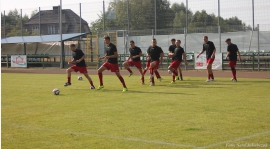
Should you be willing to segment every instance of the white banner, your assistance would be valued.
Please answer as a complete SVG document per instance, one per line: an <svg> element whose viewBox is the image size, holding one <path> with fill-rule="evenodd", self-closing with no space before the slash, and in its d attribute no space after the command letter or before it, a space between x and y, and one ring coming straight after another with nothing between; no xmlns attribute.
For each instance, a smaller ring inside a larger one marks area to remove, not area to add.
<svg viewBox="0 0 270 149"><path fill-rule="evenodd" d="M25 55L11 55L11 67L27 67L27 56Z"/></svg>
<svg viewBox="0 0 270 149"><path fill-rule="evenodd" d="M206 58L205 52L204 54L200 55L199 59L198 57L197 59L197 55L195 55L195 69L207 69ZM217 70L221 70L222 68L222 53L216 53L215 55L215 59L212 65L212 69Z"/></svg>

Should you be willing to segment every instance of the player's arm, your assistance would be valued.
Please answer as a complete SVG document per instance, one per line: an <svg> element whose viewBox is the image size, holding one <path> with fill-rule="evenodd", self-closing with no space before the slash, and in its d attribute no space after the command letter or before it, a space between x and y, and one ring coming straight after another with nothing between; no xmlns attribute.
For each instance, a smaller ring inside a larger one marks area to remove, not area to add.
<svg viewBox="0 0 270 149"><path fill-rule="evenodd" d="M105 56L101 57L98 58L101 60L106 59L104 58L108 55L106 54Z"/></svg>
<svg viewBox="0 0 270 149"><path fill-rule="evenodd" d="M126 61L129 61L132 56L131 57L131 53Z"/></svg>
<svg viewBox="0 0 270 149"><path fill-rule="evenodd" d="M136 55L131 58L138 58L142 56L142 52L140 52L139 55Z"/></svg>
<svg viewBox="0 0 270 149"><path fill-rule="evenodd" d="M76 63L78 63L82 61L83 59L84 61L85 55L84 55L78 60L76 60Z"/></svg>
<svg viewBox="0 0 270 149"><path fill-rule="evenodd" d="M226 57L227 60L230 54L230 52L228 50Z"/></svg>
<svg viewBox="0 0 270 149"><path fill-rule="evenodd" d="M185 64L187 67L188 63L186 57L186 53L183 53L182 55L184 62L185 60Z"/></svg>
<svg viewBox="0 0 270 149"><path fill-rule="evenodd" d="M163 50L160 54L160 64L162 64L164 55L164 54Z"/></svg>
<svg viewBox="0 0 270 149"><path fill-rule="evenodd" d="M204 53L204 50L202 50L197 56L198 59L200 55Z"/></svg>
<svg viewBox="0 0 270 149"><path fill-rule="evenodd" d="M74 57L72 60L68 62L68 64L72 64L74 61Z"/></svg>
<svg viewBox="0 0 270 149"><path fill-rule="evenodd" d="M241 61L241 56L239 50L237 50L238 55L239 59L240 63Z"/></svg>
<svg viewBox="0 0 270 149"><path fill-rule="evenodd" d="M105 56L106 59L113 58L117 58L118 56L118 52L116 50L113 55L107 56Z"/></svg>
<svg viewBox="0 0 270 149"><path fill-rule="evenodd" d="M214 58L215 57L216 49L214 49L213 54L212 52L211 58Z"/></svg>

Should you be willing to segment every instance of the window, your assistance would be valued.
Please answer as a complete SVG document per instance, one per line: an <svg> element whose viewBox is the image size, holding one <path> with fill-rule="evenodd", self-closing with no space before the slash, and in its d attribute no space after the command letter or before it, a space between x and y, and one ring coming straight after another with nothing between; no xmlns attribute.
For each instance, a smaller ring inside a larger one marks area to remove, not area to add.
<svg viewBox="0 0 270 149"><path fill-rule="evenodd" d="M31 30L32 34L37 33L39 29L39 28L35 26L36 27L32 27Z"/></svg>

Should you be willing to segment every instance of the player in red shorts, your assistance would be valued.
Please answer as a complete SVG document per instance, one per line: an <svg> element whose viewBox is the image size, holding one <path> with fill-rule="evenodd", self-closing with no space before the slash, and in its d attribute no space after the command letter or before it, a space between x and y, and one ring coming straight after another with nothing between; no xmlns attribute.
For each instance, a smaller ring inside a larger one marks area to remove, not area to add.
<svg viewBox="0 0 270 149"><path fill-rule="evenodd" d="M104 41L106 45L105 47L106 55L104 57L100 57L101 61L102 59L106 60L104 64L98 69L98 74L100 82L100 86L96 89L99 90L103 88L104 88L103 81L103 77L102 72L106 70L111 70L111 72L115 72L115 73L119 79L122 84L124 88L123 87L123 92L124 92L128 91L127 86L126 88L125 82L119 71L118 60L118 54L116 46L110 42L110 37L108 36L104 36Z"/></svg>
<svg viewBox="0 0 270 149"><path fill-rule="evenodd" d="M199 58L200 55L206 51L206 56L207 62L206 60L207 66L208 79L205 81L208 82L214 81L214 77L212 67L213 61L214 63L216 49L214 43L212 41L208 41L208 36L203 36L204 43L203 46L203 50L198 54L197 58Z"/></svg>
<svg viewBox="0 0 270 149"><path fill-rule="evenodd" d="M174 53L174 51L176 47L176 41L173 37L171 40L172 45L170 45L169 50L169 55L170 53ZM180 64L178 69L178 73L180 74L177 74L181 76L177 76L176 80L183 80L182 71L181 70L181 66L180 65L182 64ZM174 54L170 54L172 55ZM173 62L173 59L172 60Z"/></svg>
<svg viewBox="0 0 270 149"><path fill-rule="evenodd" d="M237 82L236 75L236 68L235 70L237 59L237 55L238 53L239 61L241 61L241 58L239 50L237 46L238 45L236 45L232 43L231 44L231 39L229 38L224 41L228 44L227 48L227 52L226 59L230 60L229 61L229 67L231 67L232 74L233 76L232 81Z"/></svg>
<svg viewBox="0 0 270 149"><path fill-rule="evenodd" d="M157 78L160 78L158 71L157 71L159 67L159 64L162 64L164 54L162 49L158 46L157 47L157 43L156 39L152 39L152 45L148 48L147 53L147 58L148 56L151 60L150 67L150 75L149 79L150 79L152 83L151 82L150 86L155 86L154 77L153 72L154 74L154 71L157 76Z"/></svg>
<svg viewBox="0 0 270 149"><path fill-rule="evenodd" d="M76 49L76 48L75 44L72 44L69 46L71 51L73 51L72 53L73 59L67 63L70 64L71 64L75 62L77 64L70 67L66 70L67 74L67 83L64 84L64 86L68 86L71 85L71 72L78 72L78 71L83 74L84 74L84 75L88 80L91 85L90 89L95 89L94 85L93 84L92 79L89 77L85 62L84 57L85 59L85 56L81 49Z"/></svg>
<svg viewBox="0 0 270 149"><path fill-rule="evenodd" d="M171 52L167 55L172 58L172 62L168 68L169 69L168 71L169 73L173 73L172 76L172 80L171 84L175 84L175 76L178 76L177 70L179 67L182 61L183 58L185 62L185 66L186 65L188 64L186 60L186 55L183 48L180 46L181 42L182 41L178 40L176 42L176 48L175 48L173 53Z"/></svg>
<svg viewBox="0 0 270 149"><path fill-rule="evenodd" d="M130 66L135 66L139 71L141 75L142 84L144 85L144 75L142 71L142 64L140 58L142 56L142 52L140 48L136 46L135 45L134 41L132 40L130 41L130 45L131 47L129 49L130 55L127 60L127 61L124 62L123 65L129 72L130 73L129 77L134 74L133 73L132 70L128 67Z"/></svg>

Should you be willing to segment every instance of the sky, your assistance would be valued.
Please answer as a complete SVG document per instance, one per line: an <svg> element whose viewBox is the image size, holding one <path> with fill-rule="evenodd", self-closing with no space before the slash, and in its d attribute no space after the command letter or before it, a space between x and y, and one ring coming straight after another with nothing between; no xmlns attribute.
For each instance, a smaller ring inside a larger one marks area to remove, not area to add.
<svg viewBox="0 0 270 149"><path fill-rule="evenodd" d="M223 18L227 18L231 17L236 16L248 25L252 25L252 0L220 0L220 5L221 15ZM54 6L60 5L60 0L44 0L46 1L40 0L1 0L1 14L5 11L6 15L10 10L18 9L22 9L23 13L30 15L32 11L37 10L41 7L41 10L51 10L53 5ZM82 3L82 18L89 23L97 19L99 14L101 14L103 8L103 4L102 0L62 0L63 9L71 9L79 15L79 3ZM270 31L270 0L255 0L255 24L261 24L268 27ZM213 13L217 15L218 13L218 0L188 0L188 6L193 12L204 9L209 13ZM179 3L183 2L185 4L187 0L169 0L171 4L175 3ZM105 4L106 8L111 0L105 0Z"/></svg>

